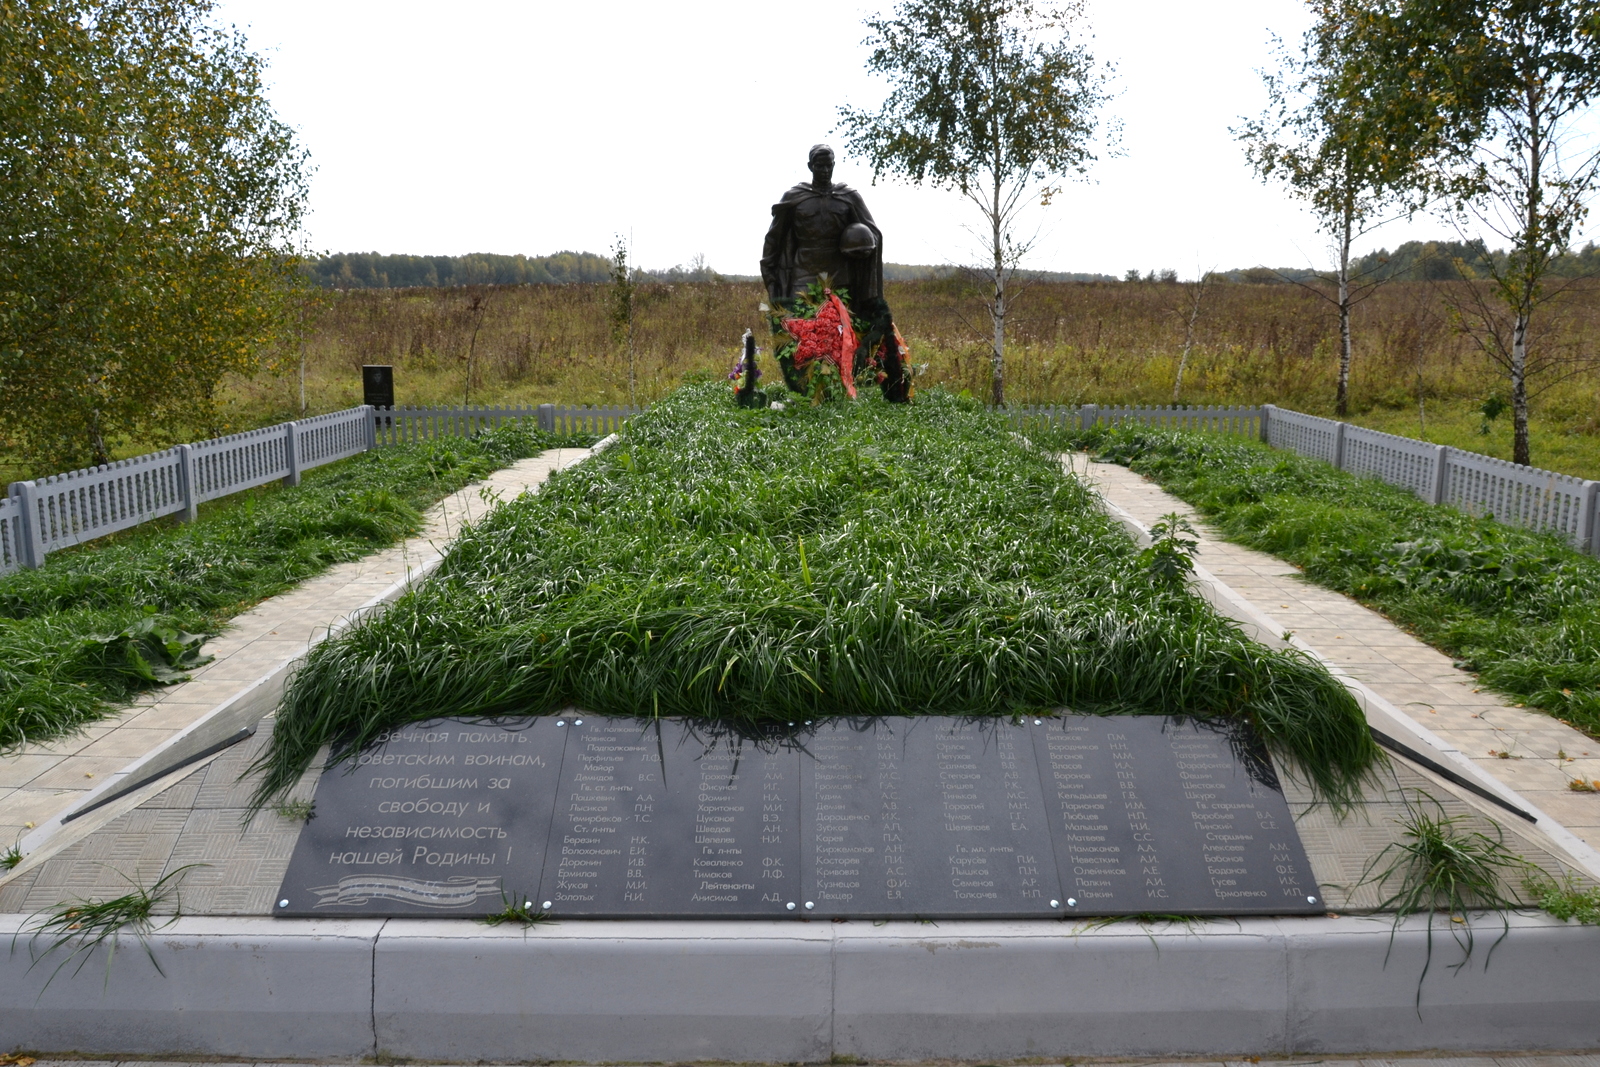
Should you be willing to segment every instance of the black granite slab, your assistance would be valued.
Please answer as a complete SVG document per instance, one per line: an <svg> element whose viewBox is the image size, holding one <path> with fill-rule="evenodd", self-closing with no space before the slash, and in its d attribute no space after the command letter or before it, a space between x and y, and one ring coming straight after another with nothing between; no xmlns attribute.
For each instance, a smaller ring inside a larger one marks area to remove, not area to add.
<svg viewBox="0 0 1600 1067"><path fill-rule="evenodd" d="M280 915L485 915L503 909L503 895L533 894L538 885L569 719L533 718L489 723L447 719L411 725L393 731L349 764L325 771L316 788L313 816L299 836L274 912Z"/></svg>
<svg viewBox="0 0 1600 1067"><path fill-rule="evenodd" d="M804 909L816 915L833 917L1046 916L1059 913L1057 886L1046 810L1034 763L1032 740L1026 728L995 719L979 722L926 717L827 722L806 739L801 773Z"/></svg>
<svg viewBox="0 0 1600 1067"><path fill-rule="evenodd" d="M1052 812L1050 822L1065 912L1073 914L1318 914L1325 910L1286 801L1265 751L1245 723L1207 723L1152 716L1066 716L1032 721L1038 766Z"/></svg>
<svg viewBox="0 0 1600 1067"><path fill-rule="evenodd" d="M438 720L396 730L350 764L326 771L317 786L315 816L300 834L281 892L277 915L486 915L523 901L556 917L925 918L1154 914L1315 914L1325 910L1269 758L1246 726L1155 717L1062 715L1011 721L920 717L824 721L781 736L754 739L689 723L569 715L484 722Z"/></svg>
<svg viewBox="0 0 1600 1067"><path fill-rule="evenodd" d="M623 917L781 917L797 910L800 891L798 775L800 754L791 746L753 741L728 733L708 733L681 722L587 718L570 729L544 867L539 903L554 916Z"/></svg>

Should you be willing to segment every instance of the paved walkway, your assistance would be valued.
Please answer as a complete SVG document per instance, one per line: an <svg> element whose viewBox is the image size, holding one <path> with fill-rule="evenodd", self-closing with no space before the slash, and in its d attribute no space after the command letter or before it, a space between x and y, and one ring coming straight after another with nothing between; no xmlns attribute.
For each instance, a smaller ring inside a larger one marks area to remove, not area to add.
<svg viewBox="0 0 1600 1067"><path fill-rule="evenodd" d="M235 618L227 630L204 645L215 661L193 673L192 681L147 692L120 713L95 723L74 736L46 744L27 745L0 758L0 851L37 825L69 809L107 777L165 743L248 684L302 653L328 632L328 627L402 580L433 563L463 525L481 518L498 501L537 487L551 472L590 454L587 449L555 449L521 461L440 501L426 515L423 531L399 545L352 562L340 564Z"/></svg>
<svg viewBox="0 0 1600 1067"><path fill-rule="evenodd" d="M1174 510L1189 517L1202 533L1195 560L1269 617L1280 631L1290 631L1328 660L1393 703L1420 724L1468 755L1479 767L1526 798L1592 847L1600 849L1600 793L1575 792L1567 786L1572 779L1600 780L1600 743L1542 712L1521 708L1478 686L1474 676L1453 666L1452 660L1351 599L1305 581L1290 563L1219 539L1202 524L1194 510L1141 475L1117 465L1094 462L1080 455L1071 458L1072 467L1111 501L1148 526Z"/></svg>

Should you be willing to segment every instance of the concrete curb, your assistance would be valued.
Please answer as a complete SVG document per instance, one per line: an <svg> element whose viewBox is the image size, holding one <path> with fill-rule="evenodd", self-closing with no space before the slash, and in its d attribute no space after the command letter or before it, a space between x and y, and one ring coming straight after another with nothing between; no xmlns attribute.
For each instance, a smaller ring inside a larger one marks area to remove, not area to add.
<svg viewBox="0 0 1600 1067"><path fill-rule="evenodd" d="M1527 914L1508 915L1510 934L1489 953L1502 928L1493 914L1474 916L1475 949L1464 967L1449 917L1433 917L1433 963L1421 979L1429 946L1426 916L1404 921L1391 946L1389 918L1255 919L1149 927L1127 922L1096 928L1053 922L852 923L596 921L496 930L457 920L276 921L269 919L185 918L149 937L164 978L130 937L110 965L97 953L75 977L68 966L45 988L55 956L31 968L26 932L0 965L0 1032L7 1048L92 1054L334 1058L380 1055L438 1061L668 1061L825 1062L834 1054L886 1059L1342 1053L1442 1050L1568 1050L1600 1048L1600 930ZM0 936L12 937L27 920L3 915Z"/></svg>

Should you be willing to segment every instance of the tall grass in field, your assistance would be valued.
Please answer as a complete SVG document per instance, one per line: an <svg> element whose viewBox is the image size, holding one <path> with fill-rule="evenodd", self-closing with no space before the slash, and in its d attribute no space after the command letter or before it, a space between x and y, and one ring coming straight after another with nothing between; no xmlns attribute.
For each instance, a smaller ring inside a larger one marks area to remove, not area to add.
<svg viewBox="0 0 1600 1067"><path fill-rule="evenodd" d="M1308 659L1255 646L1181 583L1156 572L1051 455L1031 450L974 402L933 389L907 407L874 399L851 404L740 410L725 384L693 386L670 395L627 425L618 443L585 464L555 474L539 494L507 503L458 540L435 577L382 613L317 648L290 685L277 721L259 802L294 781L325 742L347 756L395 725L442 715L544 714L570 705L623 716L686 716L757 728L837 715L1005 715L1064 706L1099 712L1243 716L1333 800L1346 799L1375 754L1360 711L1344 688Z"/></svg>
<svg viewBox="0 0 1600 1067"><path fill-rule="evenodd" d="M393 364L400 403L458 403L467 390L468 354L472 352L470 396L482 401L613 403L627 398L628 356L612 341L604 286L583 284L322 292L305 346L281 353L276 373L232 383L228 393L237 423L294 417L303 354L310 410L330 410L360 402L360 365ZM1015 403L1169 403L1185 334L1190 296L1180 283L1037 283L1028 286L1008 321L1008 398ZM1468 283L1396 282L1379 290L1355 312L1354 420L1394 432L1509 457L1509 417L1486 426L1477 409L1503 385L1471 339L1455 329L1445 299ZM1331 415L1336 365L1336 323L1329 304L1299 286L1228 283L1207 288L1196 325L1181 398L1190 403L1273 403ZM634 344L640 398L647 402L691 379L723 376L734 361L744 329L764 330L759 285L706 282L638 286ZM976 294L960 278L888 284L888 297L922 374L918 382L984 396L988 378L987 327ZM1535 399L1534 462L1600 478L1600 379L1589 373L1554 385ZM1600 296L1575 292L1539 323L1534 343L1574 351L1600 349Z"/></svg>

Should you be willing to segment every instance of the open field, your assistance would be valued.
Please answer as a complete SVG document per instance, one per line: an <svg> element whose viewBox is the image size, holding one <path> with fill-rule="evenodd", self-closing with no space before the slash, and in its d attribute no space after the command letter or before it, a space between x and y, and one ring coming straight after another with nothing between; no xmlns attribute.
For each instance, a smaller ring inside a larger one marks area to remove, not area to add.
<svg viewBox="0 0 1600 1067"><path fill-rule="evenodd" d="M604 284L319 291L307 311L305 341L274 354L271 370L227 382L217 426L195 428L193 439L297 417L302 356L309 414L359 404L361 364L394 364L399 403L617 403L629 400L629 355L610 335ZM1038 283L1029 286L1010 318L1008 398L1014 403L1170 403L1185 324L1186 288L1178 283ZM1510 459L1510 414L1487 425L1477 409L1505 385L1474 343L1451 325L1441 283L1396 282L1356 307L1351 422ZM1197 404L1270 402L1315 414L1331 415L1336 367L1336 321L1331 305L1299 286L1229 283L1206 292L1181 400ZM641 284L637 297L632 361L635 399L647 404L685 381L723 376L734 361L744 329L764 330L758 284L708 283ZM987 396L986 323L975 293L957 280L889 283L888 296L922 373L919 382ZM1580 476L1600 478L1600 370L1589 370L1537 394L1533 403L1533 463ZM1565 307L1536 321L1534 343L1577 354L1600 353L1600 297L1575 291ZM0 455L0 482L30 473L21 457ZM116 454L131 455L165 443L121 441Z"/></svg>
<svg viewBox="0 0 1600 1067"><path fill-rule="evenodd" d="M393 363L401 404L476 401L617 403L629 399L627 348L611 341L603 284L339 291L323 294L304 348L307 401L313 413L360 403L359 367L365 363ZM1160 283L1035 283L1024 294L1010 322L1008 398L1014 403L1169 403L1184 330L1185 287ZM1471 340L1452 328L1439 284L1392 282L1356 308L1352 422L1508 458L1511 417L1503 415L1481 436L1480 404L1504 385ZM1222 284L1207 291L1181 396L1189 403L1274 403L1315 414L1332 414L1336 361L1336 319L1331 305L1295 285ZM763 331L759 285L689 283L640 286L634 333L635 396L648 403L688 379L726 374L745 328ZM956 280L890 283L887 295L922 373L920 383L985 396L988 370L984 314L970 288ZM1590 477L1600 477L1600 373L1591 372L1550 388L1534 401L1534 463ZM284 353L276 372L230 386L230 411L240 425L293 417L298 408L298 350ZM1600 350L1600 296L1576 293L1533 340L1577 351Z"/></svg>

